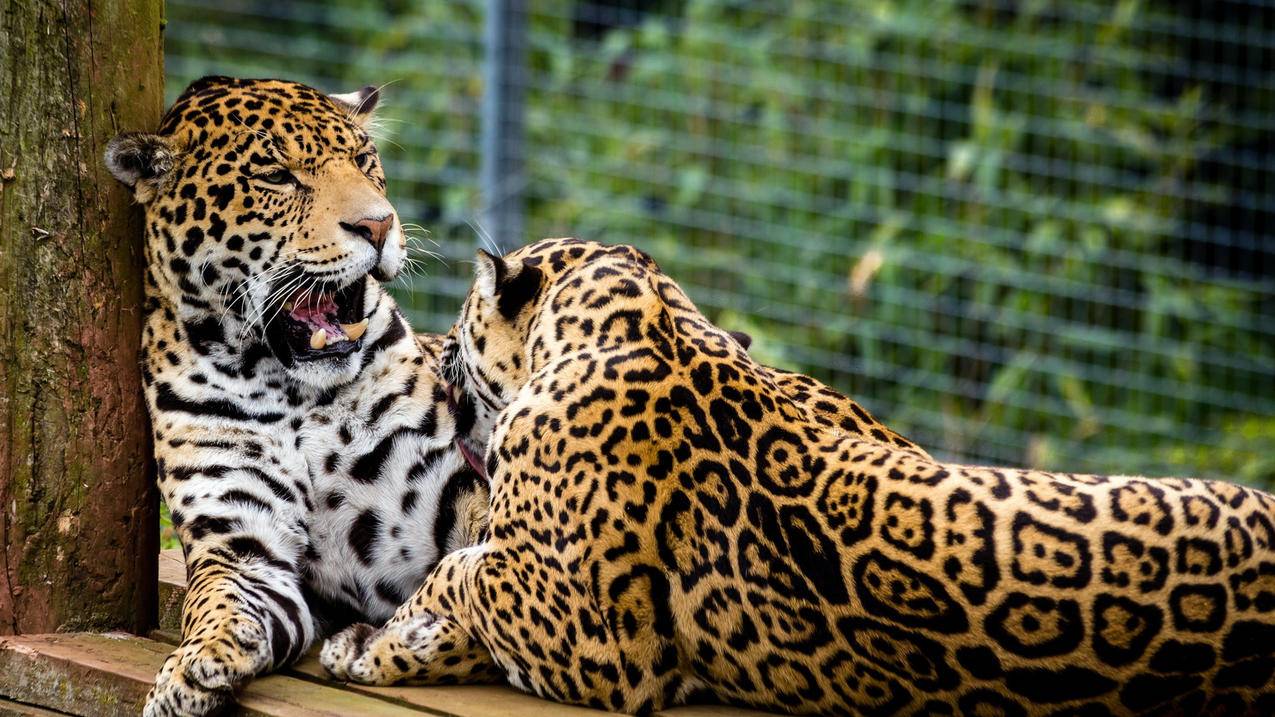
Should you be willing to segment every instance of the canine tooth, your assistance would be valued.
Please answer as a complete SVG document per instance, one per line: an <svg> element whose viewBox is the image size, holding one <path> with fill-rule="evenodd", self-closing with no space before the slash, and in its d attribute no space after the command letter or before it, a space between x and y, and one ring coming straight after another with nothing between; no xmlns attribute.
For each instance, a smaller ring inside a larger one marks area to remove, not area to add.
<svg viewBox="0 0 1275 717"><path fill-rule="evenodd" d="M324 348L327 344L327 336L325 330L320 328L315 330L315 331L311 338L310 343L311 348L316 350Z"/></svg>
<svg viewBox="0 0 1275 717"><path fill-rule="evenodd" d="M364 319L354 324L340 324L342 330L350 341L357 341L364 333L368 325L368 319Z"/></svg>

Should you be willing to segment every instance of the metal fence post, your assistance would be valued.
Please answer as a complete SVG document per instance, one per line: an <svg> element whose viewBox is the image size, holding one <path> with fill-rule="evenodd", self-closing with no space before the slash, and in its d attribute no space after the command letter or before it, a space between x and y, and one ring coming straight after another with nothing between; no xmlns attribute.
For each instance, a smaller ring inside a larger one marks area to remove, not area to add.
<svg viewBox="0 0 1275 717"><path fill-rule="evenodd" d="M482 108L481 162L480 177L483 209L479 212L480 226L500 248L510 249L524 243L522 195L524 189L523 168L523 114L526 14L525 0L488 0L484 34L486 51L484 74L485 81Z"/></svg>

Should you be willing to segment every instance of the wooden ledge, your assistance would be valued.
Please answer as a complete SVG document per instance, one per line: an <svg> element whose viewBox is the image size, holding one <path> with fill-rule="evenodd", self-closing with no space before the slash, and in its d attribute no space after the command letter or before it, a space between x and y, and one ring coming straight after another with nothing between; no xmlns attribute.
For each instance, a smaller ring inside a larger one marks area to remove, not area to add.
<svg viewBox="0 0 1275 717"><path fill-rule="evenodd" d="M172 645L131 635L74 633L0 637L0 695L14 701L71 714L131 717L139 714L148 689ZM240 707L236 714L252 717L345 717L350 715L373 714L391 717L415 717L432 713L350 691L284 675L272 675L253 681L237 696Z"/></svg>

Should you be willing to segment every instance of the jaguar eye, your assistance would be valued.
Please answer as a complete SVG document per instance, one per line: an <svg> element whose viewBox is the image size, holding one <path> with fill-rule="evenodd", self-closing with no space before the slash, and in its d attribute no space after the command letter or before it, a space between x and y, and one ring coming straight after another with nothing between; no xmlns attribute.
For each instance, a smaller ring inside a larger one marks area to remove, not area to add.
<svg viewBox="0 0 1275 717"><path fill-rule="evenodd" d="M255 175L256 178L270 184L276 185L293 184L297 183L293 174L285 169L280 168L269 172Z"/></svg>
<svg viewBox="0 0 1275 717"><path fill-rule="evenodd" d="M370 151L359 154L355 158L356 164L362 169L366 170L370 168L374 160L375 154Z"/></svg>

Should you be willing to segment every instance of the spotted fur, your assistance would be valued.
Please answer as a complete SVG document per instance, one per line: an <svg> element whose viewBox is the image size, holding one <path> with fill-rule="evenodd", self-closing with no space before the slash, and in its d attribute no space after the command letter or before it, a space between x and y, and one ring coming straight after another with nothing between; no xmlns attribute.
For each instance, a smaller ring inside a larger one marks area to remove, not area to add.
<svg viewBox="0 0 1275 717"><path fill-rule="evenodd" d="M321 659L335 675L363 682L480 680L497 671L517 686L555 700L641 714L703 697L778 711L818 714L1183 715L1275 715L1275 496L1223 482L1052 473L944 464L904 445L844 429L793 400L791 388L705 319L648 257L632 248L548 239L499 259L480 256L478 280L445 352L457 383L480 406L473 436L491 435L485 456L493 487L490 538L446 557L382 631L357 628L329 640Z"/></svg>
<svg viewBox="0 0 1275 717"><path fill-rule="evenodd" d="M458 427L437 369L441 337L415 337L379 281L393 278L405 260L404 234L388 201L378 155L363 126L377 97L373 89L332 97L292 82L211 77L194 82L171 107L156 134L124 134L110 142L105 159L113 173L132 188L146 215L143 372L161 489L185 554L190 585L183 608L182 642L165 663L147 700L146 715L206 714L223 706L244 680L292 661L328 626L387 619L444 552L475 542L484 528L487 486L458 453L453 439ZM317 295L339 296L350 321L368 320L363 335L325 354L306 351L279 328L285 299L302 303Z"/></svg>

